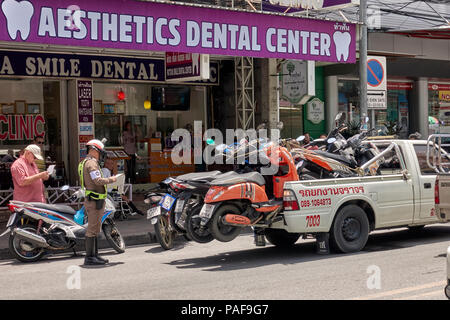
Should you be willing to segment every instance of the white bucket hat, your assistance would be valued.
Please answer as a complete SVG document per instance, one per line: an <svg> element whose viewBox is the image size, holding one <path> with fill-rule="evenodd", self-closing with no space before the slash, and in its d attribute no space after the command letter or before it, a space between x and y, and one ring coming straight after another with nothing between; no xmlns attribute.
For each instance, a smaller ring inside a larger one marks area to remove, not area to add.
<svg viewBox="0 0 450 320"><path fill-rule="evenodd" d="M39 146L37 145L31 144L33 145L29 145L24 149L32 153L35 157L36 158L40 160L43 160L43 158L41 154L41 150Z"/></svg>

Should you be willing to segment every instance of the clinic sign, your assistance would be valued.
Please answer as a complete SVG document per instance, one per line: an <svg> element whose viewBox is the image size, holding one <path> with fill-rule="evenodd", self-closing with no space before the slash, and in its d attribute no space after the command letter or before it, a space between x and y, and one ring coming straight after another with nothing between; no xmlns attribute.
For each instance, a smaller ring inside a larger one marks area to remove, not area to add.
<svg viewBox="0 0 450 320"><path fill-rule="evenodd" d="M12 115L0 114L0 141L14 141L33 140L36 136L40 136L45 134L44 128L45 124L45 118L41 115Z"/></svg>
<svg viewBox="0 0 450 320"><path fill-rule="evenodd" d="M276 58L351 63L356 62L356 24L344 23L253 12L164 3L126 0L119 1L105 0L78 0L75 5L70 0L3 0L1 4L0 23L0 41L7 41L70 46L170 52L181 52L267 58Z"/></svg>

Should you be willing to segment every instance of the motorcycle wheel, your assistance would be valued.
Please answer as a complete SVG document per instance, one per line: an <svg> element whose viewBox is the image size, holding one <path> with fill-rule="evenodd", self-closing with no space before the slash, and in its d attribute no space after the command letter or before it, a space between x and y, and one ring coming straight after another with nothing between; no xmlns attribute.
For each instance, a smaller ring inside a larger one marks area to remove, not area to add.
<svg viewBox="0 0 450 320"><path fill-rule="evenodd" d="M125 243L115 223L107 220L103 225L102 228L105 236L108 242L117 253L124 253L125 251Z"/></svg>
<svg viewBox="0 0 450 320"><path fill-rule="evenodd" d="M241 211L237 207L233 205L223 205L217 209L213 216L208 224L209 229L214 238L219 241L224 242L228 242L234 240L240 233L242 229L241 227L237 227L226 225L222 223L222 218L227 214L233 214L240 215Z"/></svg>
<svg viewBox="0 0 450 320"><path fill-rule="evenodd" d="M157 221L155 225L155 234L157 239L160 244L165 250L169 250L173 248L174 244L175 232L171 231L169 225L169 217L166 215L161 215L157 217Z"/></svg>
<svg viewBox="0 0 450 320"><path fill-rule="evenodd" d="M206 243L210 242L215 239L206 227L200 230L200 225L201 219L199 215L202 208L202 204L199 205L195 206L190 210L188 212L186 217L186 221L185 225L187 234L193 241L200 243Z"/></svg>
<svg viewBox="0 0 450 320"><path fill-rule="evenodd" d="M31 243L17 237L15 233L10 236L9 241L9 249L10 251L16 259L22 262L28 263L29 262L35 262L41 259L45 252L44 248L37 247ZM25 225L20 228L25 230L36 234L36 227L32 225Z"/></svg>
<svg viewBox="0 0 450 320"><path fill-rule="evenodd" d="M170 222L173 229L174 229L181 234L187 233L186 232L186 230L180 227L175 221L176 214L173 209L169 214Z"/></svg>

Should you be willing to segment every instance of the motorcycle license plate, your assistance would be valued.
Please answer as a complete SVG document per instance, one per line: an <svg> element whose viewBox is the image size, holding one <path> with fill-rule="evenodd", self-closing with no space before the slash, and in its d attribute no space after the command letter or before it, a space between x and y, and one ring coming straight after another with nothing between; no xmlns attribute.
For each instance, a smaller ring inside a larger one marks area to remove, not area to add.
<svg viewBox="0 0 450 320"><path fill-rule="evenodd" d="M172 207L176 200L177 199L168 194L166 194L161 200L159 204L159 206L160 206L166 210L166 211L170 211Z"/></svg>
<svg viewBox="0 0 450 320"><path fill-rule="evenodd" d="M215 206L216 205L204 204L200 213L200 217L210 219L214 210Z"/></svg>
<svg viewBox="0 0 450 320"><path fill-rule="evenodd" d="M13 223L17 214L15 211L10 217L6 226L6 228L9 228Z"/></svg>
<svg viewBox="0 0 450 320"><path fill-rule="evenodd" d="M183 211L185 200L179 200L176 202L175 209L175 213L181 213Z"/></svg>
<svg viewBox="0 0 450 320"><path fill-rule="evenodd" d="M150 208L147 212L147 219L151 219L156 217L160 215L161 215L161 207L159 206L155 206L157 207Z"/></svg>

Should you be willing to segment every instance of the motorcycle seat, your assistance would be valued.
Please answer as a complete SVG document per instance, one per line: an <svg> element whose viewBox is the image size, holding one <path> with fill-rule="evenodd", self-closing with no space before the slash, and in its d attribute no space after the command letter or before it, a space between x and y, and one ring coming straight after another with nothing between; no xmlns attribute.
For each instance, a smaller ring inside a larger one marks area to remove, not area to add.
<svg viewBox="0 0 450 320"><path fill-rule="evenodd" d="M206 172L202 172L190 173L181 175L176 178L177 180L188 181L197 181L202 180L211 181L215 179L218 176L222 174L220 171L216 170L217 171Z"/></svg>
<svg viewBox="0 0 450 320"><path fill-rule="evenodd" d="M338 161L350 167L354 167L355 165L354 163L345 157L337 154L331 153L324 151L318 150L314 150L315 153L322 156L327 157L334 160Z"/></svg>
<svg viewBox="0 0 450 320"><path fill-rule="evenodd" d="M247 183L245 182L255 183L261 186L265 185L265 180L263 176L259 173L257 172L251 172L249 173L241 174L235 173L226 178L218 179L212 181L210 185L217 186L228 186L240 183Z"/></svg>
<svg viewBox="0 0 450 320"><path fill-rule="evenodd" d="M33 205L32 206L37 208L50 210L53 211L64 214L70 215L74 215L77 213L76 212L72 207L65 205L53 204L49 204L33 202L29 204Z"/></svg>

